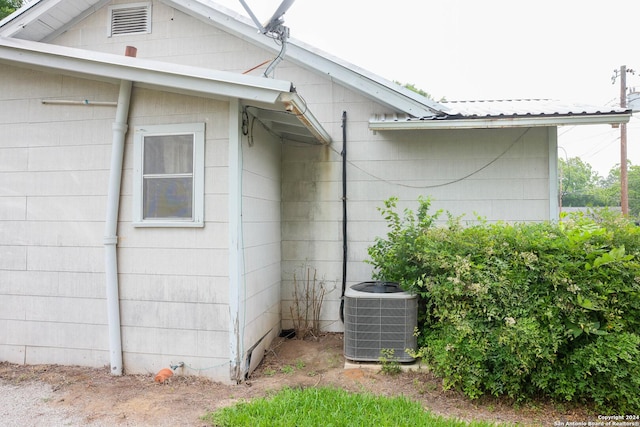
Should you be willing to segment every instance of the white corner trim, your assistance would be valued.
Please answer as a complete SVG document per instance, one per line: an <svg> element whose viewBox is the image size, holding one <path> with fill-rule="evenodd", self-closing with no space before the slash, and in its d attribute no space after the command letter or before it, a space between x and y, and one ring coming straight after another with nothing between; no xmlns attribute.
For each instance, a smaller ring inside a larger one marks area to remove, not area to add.
<svg viewBox="0 0 640 427"><path fill-rule="evenodd" d="M242 380L242 366L241 361L243 352L244 330L241 309L245 297L242 292L243 270L242 243L242 219L241 215L242 203L242 168L240 106L238 100L231 100L229 107L229 156L228 160L229 176L228 196L229 200L228 242L229 248L229 322L230 378L237 381Z"/></svg>
<svg viewBox="0 0 640 427"><path fill-rule="evenodd" d="M548 127L548 146L549 150L548 154L549 158L549 206L549 219L552 221L558 221L560 213L559 211L558 188L558 154L557 131L557 127Z"/></svg>

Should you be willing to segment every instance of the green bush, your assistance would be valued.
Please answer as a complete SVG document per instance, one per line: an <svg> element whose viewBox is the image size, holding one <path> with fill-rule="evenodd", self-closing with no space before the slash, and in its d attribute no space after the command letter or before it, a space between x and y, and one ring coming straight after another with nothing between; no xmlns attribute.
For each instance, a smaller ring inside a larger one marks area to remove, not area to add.
<svg viewBox="0 0 640 427"><path fill-rule="evenodd" d="M420 297L419 356L425 359L444 380L445 386L459 388L472 399L488 393L520 400L542 395L558 400L592 403L601 412L637 413L640 409L640 240L640 229L620 216L606 212L596 215L575 215L557 223L491 224L479 220L463 228L460 219L449 217L446 226L436 226L442 213L429 214L429 199L420 199L417 214L405 209L402 217L396 212L396 199L389 199L381 211L389 226L387 238L378 238L369 249L370 261L375 267L376 278L397 282Z"/></svg>

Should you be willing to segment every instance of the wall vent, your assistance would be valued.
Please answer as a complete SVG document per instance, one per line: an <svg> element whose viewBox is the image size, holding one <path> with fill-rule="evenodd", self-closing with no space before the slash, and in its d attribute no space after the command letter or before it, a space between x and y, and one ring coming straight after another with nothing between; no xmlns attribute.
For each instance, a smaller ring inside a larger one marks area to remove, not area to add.
<svg viewBox="0 0 640 427"><path fill-rule="evenodd" d="M406 352L407 349L416 350L417 342L414 330L417 325L417 296L401 290L397 284L388 282L363 282L348 288L345 294L344 321L345 332L344 341L345 357L350 360L378 362L383 355L382 350L394 350L394 359L399 362L411 362L416 360Z"/></svg>
<svg viewBox="0 0 640 427"><path fill-rule="evenodd" d="M110 6L109 11L110 21L108 26L109 30L109 36L138 34L151 33L151 3L136 3L134 4L129 4Z"/></svg>

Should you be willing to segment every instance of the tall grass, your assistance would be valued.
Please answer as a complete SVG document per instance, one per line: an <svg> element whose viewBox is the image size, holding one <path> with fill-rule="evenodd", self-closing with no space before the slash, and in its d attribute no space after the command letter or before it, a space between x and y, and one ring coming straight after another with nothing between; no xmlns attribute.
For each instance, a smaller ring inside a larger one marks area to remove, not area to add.
<svg viewBox="0 0 640 427"><path fill-rule="evenodd" d="M424 410L419 404L404 397L382 397L369 394L351 393L335 388L315 388L297 389L285 388L271 396L241 403L207 414L203 419L218 427L250 426L255 427L268 426L289 427L337 427L341 426L358 427L384 426L403 427L427 426L444 427L470 426L475 427L491 426L492 424L477 422L469 424L462 421L442 418Z"/></svg>

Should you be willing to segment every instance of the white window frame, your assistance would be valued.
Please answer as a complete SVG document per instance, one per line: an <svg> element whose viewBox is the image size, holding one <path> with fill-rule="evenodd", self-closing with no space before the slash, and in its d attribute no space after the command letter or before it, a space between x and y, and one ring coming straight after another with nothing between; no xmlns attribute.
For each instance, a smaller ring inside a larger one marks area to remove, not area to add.
<svg viewBox="0 0 640 427"><path fill-rule="evenodd" d="M188 123L186 124L158 125L142 126L136 127L134 131L133 201L133 226L138 227L204 227L204 172L205 123ZM144 138L151 136L183 135L192 133L194 137L193 162L193 169L192 218L144 218L143 214L144 206L144 182L143 178L144 154Z"/></svg>

